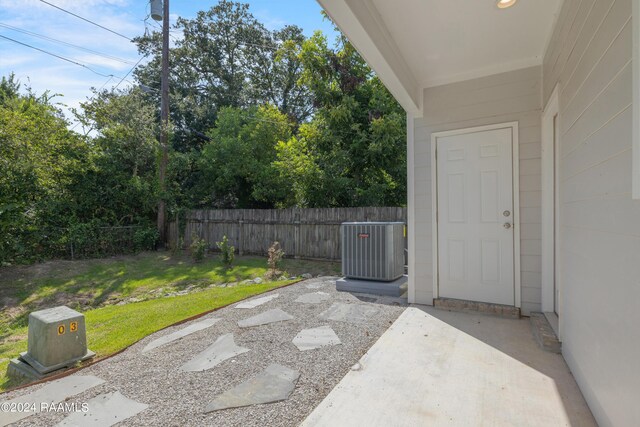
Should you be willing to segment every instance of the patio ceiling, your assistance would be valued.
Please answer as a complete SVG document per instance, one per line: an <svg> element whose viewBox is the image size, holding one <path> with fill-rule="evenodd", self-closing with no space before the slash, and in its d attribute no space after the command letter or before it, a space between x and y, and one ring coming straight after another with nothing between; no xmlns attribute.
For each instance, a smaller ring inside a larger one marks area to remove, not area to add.
<svg viewBox="0 0 640 427"><path fill-rule="evenodd" d="M540 64L557 14L563 0L520 0L511 8L499 9L493 0L317 0L342 31L374 69L389 89L408 112L419 112L421 108L421 91L425 88L484 76Z"/></svg>

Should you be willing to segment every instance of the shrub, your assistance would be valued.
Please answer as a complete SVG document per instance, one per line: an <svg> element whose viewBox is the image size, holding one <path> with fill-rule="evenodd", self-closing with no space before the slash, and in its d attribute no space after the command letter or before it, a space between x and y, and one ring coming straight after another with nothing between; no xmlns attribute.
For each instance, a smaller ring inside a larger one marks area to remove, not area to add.
<svg viewBox="0 0 640 427"><path fill-rule="evenodd" d="M269 267L269 271L267 273L267 278L272 280L276 278L280 272L278 269L285 254L278 241L274 241L268 250L268 258L267 263Z"/></svg>
<svg viewBox="0 0 640 427"><path fill-rule="evenodd" d="M230 245L228 239L225 234L222 241L216 243L217 247L219 248L221 252L220 256L223 264L226 268L230 268L233 264L235 253L234 255L235 250L234 246Z"/></svg>
<svg viewBox="0 0 640 427"><path fill-rule="evenodd" d="M207 245L206 241L202 238L201 238L194 234L192 237L192 242L190 246L191 256L195 262L199 262L203 260L205 256Z"/></svg>
<svg viewBox="0 0 640 427"><path fill-rule="evenodd" d="M141 228L135 230L133 237L133 241L134 251L137 252L145 250L151 250L155 248L156 243L159 236L157 229L153 227L147 227Z"/></svg>

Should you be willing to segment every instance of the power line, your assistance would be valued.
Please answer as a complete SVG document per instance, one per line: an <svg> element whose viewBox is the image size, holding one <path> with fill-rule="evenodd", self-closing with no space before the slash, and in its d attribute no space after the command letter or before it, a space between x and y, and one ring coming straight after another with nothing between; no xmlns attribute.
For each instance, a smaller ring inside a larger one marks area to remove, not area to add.
<svg viewBox="0 0 640 427"><path fill-rule="evenodd" d="M111 74L104 74L97 71L86 65L56 54L34 46L27 44L3 35L0 35L0 38L2 38L32 49L39 51L46 54L76 65L84 68L98 75L105 77L118 77Z"/></svg>
<svg viewBox="0 0 640 427"><path fill-rule="evenodd" d="M77 49L100 56L105 58L110 59L131 65L134 62L120 58L80 46L76 45L56 39L43 35L19 28L15 27L2 23L0 23L0 27L9 29L18 32L49 41Z"/></svg>
<svg viewBox="0 0 640 427"><path fill-rule="evenodd" d="M114 88L114 90L118 88L118 87L128 76L137 66L145 57L143 56L137 61L129 71L125 74Z"/></svg>
<svg viewBox="0 0 640 427"><path fill-rule="evenodd" d="M122 34L97 23L67 10L56 5L48 2L44 0L40 0L41 2L53 7L75 17L92 24L103 29L121 37L126 39L131 42L134 40Z"/></svg>
<svg viewBox="0 0 640 427"><path fill-rule="evenodd" d="M133 85L129 80L126 80L126 78L137 66L145 57L141 57L125 75L121 79L113 88L113 90L117 89L120 84L125 80ZM94 98L96 94L100 92L115 76L110 76L110 78L89 98L87 102L89 102ZM81 122L77 122L70 130L74 130Z"/></svg>
<svg viewBox="0 0 640 427"><path fill-rule="evenodd" d="M153 20L151 20L151 24L148 23L149 17L150 19L150 14L148 14L143 21L145 25L145 29L148 29L148 27L152 27L151 28L155 33L156 31L156 26L158 30L161 30L158 32L162 33L162 27ZM171 33L174 31L169 31L169 36L173 41L177 43L178 41Z"/></svg>

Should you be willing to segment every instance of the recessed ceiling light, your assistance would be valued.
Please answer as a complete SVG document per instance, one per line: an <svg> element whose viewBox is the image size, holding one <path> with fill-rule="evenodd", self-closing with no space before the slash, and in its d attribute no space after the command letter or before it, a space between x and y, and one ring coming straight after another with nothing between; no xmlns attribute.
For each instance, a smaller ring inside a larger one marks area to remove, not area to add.
<svg viewBox="0 0 640 427"><path fill-rule="evenodd" d="M509 8L515 4L517 0L498 0L497 3L497 7L501 9Z"/></svg>

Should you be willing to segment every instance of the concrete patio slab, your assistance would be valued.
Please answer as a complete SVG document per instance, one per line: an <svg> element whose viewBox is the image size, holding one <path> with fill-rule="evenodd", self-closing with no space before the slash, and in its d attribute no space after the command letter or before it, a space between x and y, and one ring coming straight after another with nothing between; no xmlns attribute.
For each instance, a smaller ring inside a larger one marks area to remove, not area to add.
<svg viewBox="0 0 640 427"><path fill-rule="evenodd" d="M34 411L10 412L0 411L0 426L5 426L40 412L41 407L41 403L56 404L105 382L101 379L91 375L83 376L71 376L53 381L30 393L2 402L10 405L15 403L22 404L33 405Z"/></svg>
<svg viewBox="0 0 640 427"><path fill-rule="evenodd" d="M212 368L230 358L251 351L247 348L242 347L235 345L233 334L229 333L221 336L208 348L183 365L180 369L181 371L190 372L204 371Z"/></svg>
<svg viewBox="0 0 640 427"><path fill-rule="evenodd" d="M234 308L239 309L250 309L255 308L266 303L279 297L279 294L274 294L266 296L252 299L242 302L236 305Z"/></svg>
<svg viewBox="0 0 640 427"><path fill-rule="evenodd" d="M529 321L441 311L436 309L409 307L359 361L360 369L350 371L301 425L306 426L366 425L371 426L466 426L470 425L505 426L596 426L595 422L563 358L538 348L529 331Z"/></svg>
<svg viewBox="0 0 640 427"><path fill-rule="evenodd" d="M205 412L211 412L229 408L235 408L258 404L272 403L288 399L291 393L294 389L299 376L299 372L284 366L276 364L271 364L261 373L245 382L218 396L206 407Z"/></svg>
<svg viewBox="0 0 640 427"><path fill-rule="evenodd" d="M152 341L143 348L142 353L148 352L154 349L172 342L191 334L207 328L217 323L220 319L216 318L210 318L192 324L184 328L159 338Z"/></svg>
<svg viewBox="0 0 640 427"><path fill-rule="evenodd" d="M298 297L295 301L300 303L309 304L319 304L330 299L330 294L324 292L318 291L320 292L316 292L304 294Z"/></svg>
<svg viewBox="0 0 640 427"><path fill-rule="evenodd" d="M320 348L325 346L329 346L341 344L341 342L339 338L331 327L327 325L315 328L305 329L298 333L291 342L301 351L310 350Z"/></svg>
<svg viewBox="0 0 640 427"><path fill-rule="evenodd" d="M321 318L329 320L353 323L364 323L378 312L378 308L372 305L340 303L335 303L322 313L320 315Z"/></svg>
<svg viewBox="0 0 640 427"><path fill-rule="evenodd" d="M289 314L278 308L276 309L272 309L249 318L238 321L238 326L242 328L250 327L285 321L294 319L294 317Z"/></svg>
<svg viewBox="0 0 640 427"><path fill-rule="evenodd" d="M74 412L57 425L57 427L84 427L88 426L97 427L110 427L143 411L149 406L124 397L119 391L100 395L92 399L87 402L88 412Z"/></svg>

